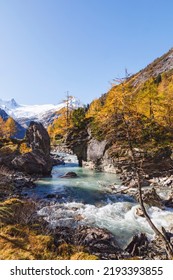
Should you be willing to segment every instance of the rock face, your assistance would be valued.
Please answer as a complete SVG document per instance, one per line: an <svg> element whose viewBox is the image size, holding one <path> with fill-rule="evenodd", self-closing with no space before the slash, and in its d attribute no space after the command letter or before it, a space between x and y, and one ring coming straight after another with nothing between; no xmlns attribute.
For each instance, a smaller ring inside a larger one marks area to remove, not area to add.
<svg viewBox="0 0 173 280"><path fill-rule="evenodd" d="M37 151L39 150L43 152L46 156L50 154L50 139L48 134L46 130L42 124L41 123L37 123L32 121L26 132L26 141L28 144L32 149L32 151Z"/></svg>
<svg viewBox="0 0 173 280"><path fill-rule="evenodd" d="M13 159L12 164L15 169L31 174L49 175L51 171L53 163L53 161L50 156L50 141L49 136L46 130L41 123L31 122L30 125L27 130L26 135L26 140L29 147L32 148L32 151L18 156Z"/></svg>
<svg viewBox="0 0 173 280"><path fill-rule="evenodd" d="M79 166L82 166L82 161L87 161L87 144L90 138L90 137L87 130L83 130L81 131L75 130L77 131L73 131L67 135L66 142L68 148L70 148L77 157L79 162ZM77 134L77 138L76 136Z"/></svg>
<svg viewBox="0 0 173 280"><path fill-rule="evenodd" d="M88 142L87 153L87 160L90 161L96 162L102 158L104 154L106 148L107 142L106 140L102 141L101 142L95 139L91 139L89 143Z"/></svg>
<svg viewBox="0 0 173 280"><path fill-rule="evenodd" d="M92 137L90 132L89 129L85 129L81 131L75 131L75 130L68 134L66 141L67 146L72 150L75 155L76 153L79 162L79 166L86 165L87 165L87 163L91 162L94 164L94 168L96 168L100 166L101 161L103 158L108 144L106 140L100 141Z"/></svg>

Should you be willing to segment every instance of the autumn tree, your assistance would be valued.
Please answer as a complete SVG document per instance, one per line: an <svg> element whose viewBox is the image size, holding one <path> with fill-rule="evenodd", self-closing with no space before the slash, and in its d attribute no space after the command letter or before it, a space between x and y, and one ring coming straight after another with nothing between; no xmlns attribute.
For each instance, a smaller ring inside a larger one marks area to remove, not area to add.
<svg viewBox="0 0 173 280"><path fill-rule="evenodd" d="M149 225L156 235L157 236L161 239L165 247L165 250L169 259L173 259L173 247L168 237L164 228L163 227L159 230L153 222L150 217L145 207L142 195L143 194L142 189L142 185L141 183L143 178L142 161L142 160L139 162L136 157L133 141L133 137L131 127L131 121L128 120L126 116L126 105L127 107L126 99L124 99L124 102L122 99L122 113L121 111L122 118L126 132L126 134L129 150L130 150L133 164L134 172L134 178L137 182L138 191L139 197L139 203L144 216ZM155 91L149 93L149 100L148 107L149 105L150 118L154 118L153 106L153 102L157 99L156 95L156 91L154 90ZM123 82L122 85L123 87Z"/></svg>
<svg viewBox="0 0 173 280"><path fill-rule="evenodd" d="M165 86L165 82L163 79L163 84L160 90L160 94L161 98L160 106L158 114L158 121L163 125L165 125L170 128L173 128L173 77L171 77L170 80L166 81L166 85Z"/></svg>
<svg viewBox="0 0 173 280"><path fill-rule="evenodd" d="M5 123L2 117L0 115L0 137L4 137L5 127Z"/></svg>
<svg viewBox="0 0 173 280"><path fill-rule="evenodd" d="M53 122L53 124L49 125L48 130L48 132L51 138L62 138L66 133L69 128L70 128L71 124L71 118L68 119L68 124L67 121L67 108L65 107L63 108L57 112L57 117Z"/></svg>
<svg viewBox="0 0 173 280"><path fill-rule="evenodd" d="M5 134L7 138L8 138L12 136L16 133L16 126L15 122L13 118L9 117L5 123Z"/></svg>

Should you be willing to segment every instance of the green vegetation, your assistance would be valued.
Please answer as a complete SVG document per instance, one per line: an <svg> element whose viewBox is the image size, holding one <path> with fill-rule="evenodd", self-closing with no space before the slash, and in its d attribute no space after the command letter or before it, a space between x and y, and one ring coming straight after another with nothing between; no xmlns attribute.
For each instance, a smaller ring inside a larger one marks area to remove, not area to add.
<svg viewBox="0 0 173 280"><path fill-rule="evenodd" d="M86 112L85 108L77 108L79 109L73 110L71 119L73 126L77 127L78 128L84 128L86 124L85 118L85 114Z"/></svg>

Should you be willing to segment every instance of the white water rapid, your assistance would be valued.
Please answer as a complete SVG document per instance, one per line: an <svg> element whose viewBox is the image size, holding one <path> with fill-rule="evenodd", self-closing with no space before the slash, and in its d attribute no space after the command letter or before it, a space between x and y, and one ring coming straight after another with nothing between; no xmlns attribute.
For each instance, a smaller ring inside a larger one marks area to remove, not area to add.
<svg viewBox="0 0 173 280"><path fill-rule="evenodd" d="M153 232L144 218L137 215L136 213L136 209L139 205L135 202L133 198L127 195L111 194L106 186L113 185L111 184L122 185L115 174L96 172L78 167L76 157L68 155L65 159L66 164L61 166L54 167L51 178L46 178L38 181L36 189L28 190L28 194L44 200L48 201L47 206L45 206L39 210L39 215L43 216L48 221L52 227L61 226L66 226L75 227L80 224L94 226L96 226L107 229L115 235L116 239L121 246L125 246L134 234L143 232L147 233L149 238L153 238ZM162 210L156 207L148 207L148 212L154 223L159 227L163 226L166 228L173 226L173 211L169 208ZM77 173L78 177L76 178L60 178L60 176L70 171Z"/></svg>

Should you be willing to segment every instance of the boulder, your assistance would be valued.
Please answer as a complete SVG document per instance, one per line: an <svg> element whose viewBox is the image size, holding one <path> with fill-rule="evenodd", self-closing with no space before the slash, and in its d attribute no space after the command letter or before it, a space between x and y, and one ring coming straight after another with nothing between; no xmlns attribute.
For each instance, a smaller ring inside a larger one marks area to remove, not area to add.
<svg viewBox="0 0 173 280"><path fill-rule="evenodd" d="M77 227L79 228L65 227L57 227L55 230L54 241L55 239L55 245L58 246L63 243L66 242L69 244L79 245L84 247L86 251L97 256L98 256L99 259L110 260L121 259L129 257L129 254L119 247L118 242L117 244L115 237L108 230L94 227L84 226L85 225L81 226ZM77 216L78 221L84 218L80 215Z"/></svg>
<svg viewBox="0 0 173 280"><path fill-rule="evenodd" d="M168 199L164 201L164 204L166 207L173 208L173 197L171 194Z"/></svg>
<svg viewBox="0 0 173 280"><path fill-rule="evenodd" d="M102 158L104 154L106 148L107 142L106 140L102 141L98 141L97 139L91 139L89 143L88 142L87 155L87 160L90 161L91 161L95 162Z"/></svg>
<svg viewBox="0 0 173 280"><path fill-rule="evenodd" d="M22 155L16 157L12 160L12 164L15 169L30 174L48 175L51 173L52 167L52 159L47 156L45 156L43 152L39 151L32 151L34 152L29 152Z"/></svg>
<svg viewBox="0 0 173 280"><path fill-rule="evenodd" d="M125 249L125 251L126 251L133 256L139 256L143 255L143 251L146 251L148 246L149 241L148 240L145 234L143 233L142 233L138 235L134 235L132 238L132 239L128 245Z"/></svg>
<svg viewBox="0 0 173 280"><path fill-rule="evenodd" d="M75 237L78 240L80 240L81 245L85 247L91 253L96 255L101 259L122 259L123 254L124 254L123 250L121 249L116 241L115 237L108 231L105 229L98 228L94 227L80 226L76 232Z"/></svg>
<svg viewBox="0 0 173 280"><path fill-rule="evenodd" d="M48 134L46 130L42 124L41 123L31 122L26 132L26 141L28 145L32 150L33 151L20 155L16 156L12 161L13 168L24 172L30 174L49 175L51 172L53 164L53 160L50 156L50 139Z"/></svg>
<svg viewBox="0 0 173 280"><path fill-rule="evenodd" d="M68 172L62 176L60 177L63 178L75 178L79 176L74 172Z"/></svg>
<svg viewBox="0 0 173 280"><path fill-rule="evenodd" d="M26 141L29 147L32 148L32 151L36 151L40 150L41 151L47 156L51 155L50 154L50 139L47 131L41 123L39 123L32 121L26 131Z"/></svg>
<svg viewBox="0 0 173 280"><path fill-rule="evenodd" d="M136 215L141 217L145 217L143 212L141 208L139 207L137 207L135 211L135 213Z"/></svg>

